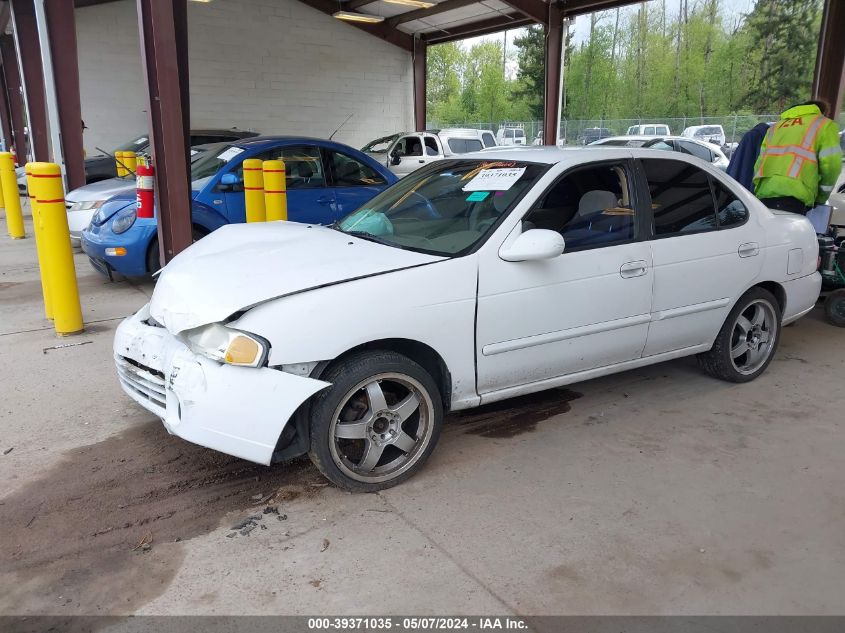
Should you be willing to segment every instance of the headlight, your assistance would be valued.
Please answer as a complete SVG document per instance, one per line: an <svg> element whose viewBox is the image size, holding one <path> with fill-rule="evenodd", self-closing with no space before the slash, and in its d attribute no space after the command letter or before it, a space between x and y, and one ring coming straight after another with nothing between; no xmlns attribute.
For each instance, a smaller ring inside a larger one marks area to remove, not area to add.
<svg viewBox="0 0 845 633"><path fill-rule="evenodd" d="M237 366L258 367L265 363L269 350L269 344L260 337L237 330L218 324L211 324L183 332L183 335L192 351L217 361Z"/></svg>
<svg viewBox="0 0 845 633"><path fill-rule="evenodd" d="M73 202L69 208L69 211L82 211L95 210L100 208L104 204L106 200L104 199L102 200L93 200L85 201Z"/></svg>
<svg viewBox="0 0 845 633"><path fill-rule="evenodd" d="M137 216L136 207L132 206L117 213L112 223L112 231L116 234L121 234L128 230L134 223Z"/></svg>

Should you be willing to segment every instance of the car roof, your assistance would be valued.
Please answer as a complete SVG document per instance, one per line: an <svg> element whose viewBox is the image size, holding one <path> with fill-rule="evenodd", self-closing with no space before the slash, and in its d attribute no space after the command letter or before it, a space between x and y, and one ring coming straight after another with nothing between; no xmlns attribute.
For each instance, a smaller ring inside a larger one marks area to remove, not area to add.
<svg viewBox="0 0 845 633"><path fill-rule="evenodd" d="M594 146L561 148L554 146L504 146L460 155L458 159L483 160L495 160L528 162L551 165L562 163L574 166L583 163L613 159L646 158L654 158L655 149L643 148ZM711 166L708 162L684 153L672 152L671 159L703 165Z"/></svg>
<svg viewBox="0 0 845 633"><path fill-rule="evenodd" d="M237 145L245 149L259 149L266 146L273 146L279 144L295 144L302 143L311 144L340 149L347 151L351 149L360 154L360 151L342 143L321 138L301 136L275 135L264 135L232 141L232 143Z"/></svg>
<svg viewBox="0 0 845 633"><path fill-rule="evenodd" d="M190 135L225 136L237 139L255 137L259 136L258 132L233 129L223 129L207 128L193 129L193 127L190 131Z"/></svg>

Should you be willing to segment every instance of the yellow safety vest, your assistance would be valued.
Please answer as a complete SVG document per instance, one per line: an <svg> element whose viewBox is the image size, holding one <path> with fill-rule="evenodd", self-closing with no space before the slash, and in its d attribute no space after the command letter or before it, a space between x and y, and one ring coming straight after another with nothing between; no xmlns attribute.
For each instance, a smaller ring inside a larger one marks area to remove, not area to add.
<svg viewBox="0 0 845 633"><path fill-rule="evenodd" d="M822 115L818 107L814 105L804 105L791 108L782 114L780 120L771 126L763 141L760 154L755 165L754 183L756 196L761 199L783 197L790 197L800 200L808 207L823 203L827 200L842 169L842 155L836 123Z"/></svg>

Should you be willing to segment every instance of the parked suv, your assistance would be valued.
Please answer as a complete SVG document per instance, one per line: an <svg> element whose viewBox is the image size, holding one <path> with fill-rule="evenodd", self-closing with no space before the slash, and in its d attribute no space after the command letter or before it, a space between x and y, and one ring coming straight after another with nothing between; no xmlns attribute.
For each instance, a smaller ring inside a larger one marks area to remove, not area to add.
<svg viewBox="0 0 845 633"><path fill-rule="evenodd" d="M712 143L721 147L725 144L726 138L724 130L721 125L699 125L687 127L682 133L682 136Z"/></svg>
<svg viewBox="0 0 845 633"><path fill-rule="evenodd" d="M603 138L612 136L611 131L607 128L594 127L584 129L578 137L577 143L580 145L587 145Z"/></svg>

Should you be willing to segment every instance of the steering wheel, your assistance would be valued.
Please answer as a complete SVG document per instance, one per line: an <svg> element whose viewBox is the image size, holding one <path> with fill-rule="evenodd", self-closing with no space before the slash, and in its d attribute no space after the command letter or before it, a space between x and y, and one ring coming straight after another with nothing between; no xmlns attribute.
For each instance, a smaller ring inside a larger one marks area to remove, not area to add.
<svg viewBox="0 0 845 633"><path fill-rule="evenodd" d="M412 191L405 200L403 205L404 207L403 212L413 209L418 207L425 211L426 217L425 219L438 219L442 217L433 206L429 199L415 191ZM420 202L416 204L408 204L412 196L420 199Z"/></svg>

